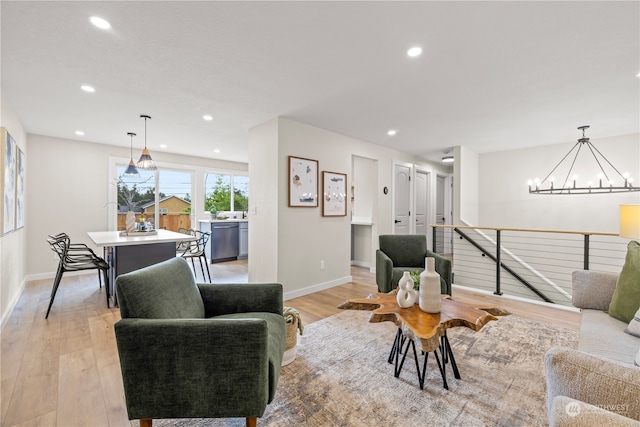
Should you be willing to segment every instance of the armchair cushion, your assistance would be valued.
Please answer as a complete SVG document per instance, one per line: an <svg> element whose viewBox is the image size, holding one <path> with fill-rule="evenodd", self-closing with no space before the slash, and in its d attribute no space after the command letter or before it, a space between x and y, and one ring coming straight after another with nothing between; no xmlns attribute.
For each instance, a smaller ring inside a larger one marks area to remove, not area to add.
<svg viewBox="0 0 640 427"><path fill-rule="evenodd" d="M441 293L451 295L451 279L452 273L450 260L428 250L426 246L426 237L421 235L379 235L379 248L376 252L376 282L380 292L389 292L397 287L397 283L405 271L415 271L422 272L425 267L425 257L435 257L435 269L441 277Z"/></svg>
<svg viewBox="0 0 640 427"><path fill-rule="evenodd" d="M553 418L552 404L556 396L564 396L584 402L592 405L603 406L610 408L624 408L624 413L620 415L640 421L640 394L640 369L629 365L625 366L614 362L609 362L597 357L572 349L560 347L552 347L545 355L545 363L547 390L547 408L549 419Z"/></svg>
<svg viewBox="0 0 640 427"><path fill-rule="evenodd" d="M608 309L608 313L613 317L627 323L631 321L635 313L640 307L640 243L635 241L630 241L627 247L627 255Z"/></svg>
<svg viewBox="0 0 640 427"><path fill-rule="evenodd" d="M564 396L556 396L553 401L551 411L549 417L549 423L550 427L573 427L596 426L619 427L640 427L640 421L636 421L616 413L606 410L601 407L595 406Z"/></svg>
<svg viewBox="0 0 640 427"><path fill-rule="evenodd" d="M118 276L116 280L116 292L122 318L148 318L153 319L204 318L205 314L203 302L190 269L186 261L180 257L176 257L164 262L163 267L159 269L154 265Z"/></svg>

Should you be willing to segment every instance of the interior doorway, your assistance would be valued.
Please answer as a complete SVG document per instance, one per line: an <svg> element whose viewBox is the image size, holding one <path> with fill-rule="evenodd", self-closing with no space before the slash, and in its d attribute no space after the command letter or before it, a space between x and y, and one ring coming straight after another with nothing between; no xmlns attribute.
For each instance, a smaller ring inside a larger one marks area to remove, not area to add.
<svg viewBox="0 0 640 427"><path fill-rule="evenodd" d="M429 213L429 181L430 173L416 169L415 180L415 213L414 217L415 223L415 234L420 235L424 235L428 238L427 234L429 218L428 211Z"/></svg>
<svg viewBox="0 0 640 427"><path fill-rule="evenodd" d="M400 163L395 163L394 168L394 234L412 234L412 229L410 222L411 184L411 165Z"/></svg>

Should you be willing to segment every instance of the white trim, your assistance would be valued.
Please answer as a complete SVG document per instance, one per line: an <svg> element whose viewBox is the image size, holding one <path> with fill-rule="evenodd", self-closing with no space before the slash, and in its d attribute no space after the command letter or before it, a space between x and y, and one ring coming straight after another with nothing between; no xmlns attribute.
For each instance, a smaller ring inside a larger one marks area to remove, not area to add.
<svg viewBox="0 0 640 427"><path fill-rule="evenodd" d="M24 291L27 281L26 277L21 284L19 290L15 294L13 298L10 302L7 308L5 311L0 324L0 332L3 330L9 319L20 297Z"/></svg>
<svg viewBox="0 0 640 427"><path fill-rule="evenodd" d="M482 289L453 284L452 287L454 289L458 289L467 291L475 293L483 294L489 296L493 296L526 303L538 305L550 308L579 313L580 309L575 307L558 304L544 302L516 296L503 294L504 295L497 295L490 291Z"/></svg>
<svg viewBox="0 0 640 427"><path fill-rule="evenodd" d="M283 298L285 301L317 292L328 289L348 283L352 281L352 276L347 276L342 278L333 280L328 282L321 283L304 288L284 293Z"/></svg>

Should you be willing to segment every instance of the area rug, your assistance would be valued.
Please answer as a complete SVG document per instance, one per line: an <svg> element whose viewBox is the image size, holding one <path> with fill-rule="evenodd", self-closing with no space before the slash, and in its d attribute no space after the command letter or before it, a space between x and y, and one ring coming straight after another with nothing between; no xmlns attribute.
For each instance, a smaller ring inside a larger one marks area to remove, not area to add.
<svg viewBox="0 0 640 427"><path fill-rule="evenodd" d="M560 327L535 322L510 315L491 322L478 332L462 327L449 330L448 335L461 376L459 380L454 378L449 366L447 374L449 390L444 389L434 357L429 358L424 390L420 390L414 362L408 358L398 379L393 376L394 367L386 361L397 329L391 322L371 324L367 322L370 313L363 311L345 311L305 327L303 336L298 339L298 357L282 370L276 397L257 424L262 427L305 426L358 426L411 427L420 425L439 426L529 426L546 425L543 355L553 345L574 346L577 336L576 332ZM154 426L200 426L240 427L245 425L244 419L181 419L177 420L154 420Z"/></svg>

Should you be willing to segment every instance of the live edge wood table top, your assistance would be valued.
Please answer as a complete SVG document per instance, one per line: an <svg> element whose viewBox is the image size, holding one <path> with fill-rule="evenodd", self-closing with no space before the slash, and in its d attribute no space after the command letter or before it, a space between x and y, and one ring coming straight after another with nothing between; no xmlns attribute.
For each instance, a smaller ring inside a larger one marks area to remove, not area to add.
<svg viewBox="0 0 640 427"><path fill-rule="evenodd" d="M448 328L462 326L478 331L491 320L498 320L492 313L499 315L503 315L508 313L496 308L480 308L475 305L454 300L448 295L441 295L441 312L436 314L424 313L419 307L417 303L410 308L401 308L397 303L395 291L390 293L377 293L368 298L350 299L338 307L342 309L349 309L373 311L368 322L375 323L389 321L393 322L403 331L403 335L411 339L416 343L420 343L421 350L425 352L433 352L440 346L440 339Z"/></svg>

